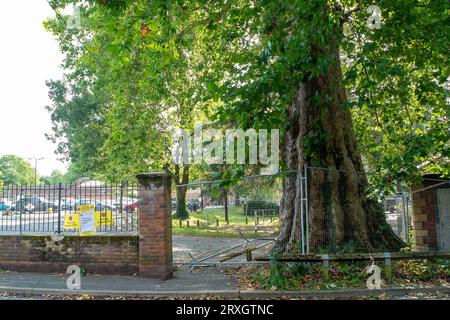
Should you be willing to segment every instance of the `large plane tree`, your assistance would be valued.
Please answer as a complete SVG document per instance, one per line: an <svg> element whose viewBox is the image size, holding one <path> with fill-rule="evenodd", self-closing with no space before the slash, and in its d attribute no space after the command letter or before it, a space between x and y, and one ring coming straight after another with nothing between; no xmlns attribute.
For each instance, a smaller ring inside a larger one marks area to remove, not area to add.
<svg viewBox="0 0 450 320"><path fill-rule="evenodd" d="M112 88L117 94L129 86L116 80L122 75L136 86L140 97L161 101L173 95L173 71L179 69L178 60L187 63L183 75L192 89L185 98L194 106L216 106L211 112L224 125L236 125L245 128L282 128L282 169L302 171L305 166L325 168L313 172L308 181L312 231L310 244L317 249L325 243L337 248L352 243L367 250L400 248L403 244L391 231L377 202L369 196L365 163L379 172L391 170L389 174L381 175L386 183L412 175L418 162L436 155L448 155L448 125L447 102L449 30L449 5L447 0L383 0L374 2L363 0L311 0L250 1L240 0L214 1L84 1L81 23L89 46L79 47L84 62L106 65L111 73ZM285 252L295 249L300 238L300 181L296 175L290 175L284 179L282 202L282 221L278 247ZM366 10L375 3L381 10L381 28L370 28L367 22L371 14ZM74 1L53 1L53 6L61 8ZM104 68L95 68L94 77L100 73L106 79ZM105 47L97 46L100 41Z"/></svg>

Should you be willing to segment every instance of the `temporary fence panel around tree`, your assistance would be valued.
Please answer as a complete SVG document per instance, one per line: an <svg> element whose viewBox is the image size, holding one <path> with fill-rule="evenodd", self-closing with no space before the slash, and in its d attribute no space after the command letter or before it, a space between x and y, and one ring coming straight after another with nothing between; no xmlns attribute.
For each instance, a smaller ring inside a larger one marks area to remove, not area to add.
<svg viewBox="0 0 450 320"><path fill-rule="evenodd" d="M408 233L410 225L409 221L410 201L408 193L400 193L387 196L380 190L370 190L367 174L360 172L351 172L326 168L308 167L304 172L303 198L304 204L303 210L305 219L304 226L304 253L348 253L396 251L401 249L396 247L399 242L405 245L409 242ZM349 183L347 181L358 181L356 189L355 182ZM396 239L394 249L392 239Z"/></svg>
<svg viewBox="0 0 450 320"><path fill-rule="evenodd" d="M184 220L173 218L173 226L175 234L193 235L205 235L230 238L243 236L251 238L266 237L275 239L274 252L282 252L286 247L291 252L303 254L322 253L363 253L392 251L390 239L395 238L397 243L411 244L411 212L412 204L410 192L400 192L387 195L380 190L371 190L365 173L347 172L323 168L309 167L303 170L285 172L272 176L258 176L244 177L235 184L229 185L222 181L213 181L193 183L182 186L187 188L186 207L190 217ZM283 189L290 189L295 184L297 192L289 194L289 198L283 198ZM354 189L348 180L360 180L359 188ZM376 215L364 210L364 206L371 206ZM172 200L172 211L176 212L177 200ZM289 228L289 232L280 228Z"/></svg>

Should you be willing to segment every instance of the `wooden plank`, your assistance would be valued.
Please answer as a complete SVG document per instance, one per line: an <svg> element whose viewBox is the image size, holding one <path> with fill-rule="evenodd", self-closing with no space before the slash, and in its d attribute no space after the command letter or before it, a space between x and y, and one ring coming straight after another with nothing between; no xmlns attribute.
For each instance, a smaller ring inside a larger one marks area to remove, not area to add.
<svg viewBox="0 0 450 320"><path fill-rule="evenodd" d="M221 262L225 262L234 258L240 256L247 253L245 252L247 251L237 251L239 252L230 253L226 255L225 255L218 261Z"/></svg>
<svg viewBox="0 0 450 320"><path fill-rule="evenodd" d="M241 255L246 255L248 261L252 261L252 253L253 251L261 248L270 244L271 243L267 243L262 245L261 245L251 248L250 247L245 250L233 253L229 253L229 254L223 256L219 261L221 262L225 262ZM248 260L249 259L250 257L250 260Z"/></svg>
<svg viewBox="0 0 450 320"><path fill-rule="evenodd" d="M435 251L431 252L390 252L391 260L404 260L427 259L450 259L450 251ZM374 253L372 254L362 253L360 254L328 254L329 261L343 262L348 261L367 261L372 258L376 261L385 261L385 253ZM254 261L268 261L291 262L323 262L322 255L285 255L276 259L265 256L255 256Z"/></svg>

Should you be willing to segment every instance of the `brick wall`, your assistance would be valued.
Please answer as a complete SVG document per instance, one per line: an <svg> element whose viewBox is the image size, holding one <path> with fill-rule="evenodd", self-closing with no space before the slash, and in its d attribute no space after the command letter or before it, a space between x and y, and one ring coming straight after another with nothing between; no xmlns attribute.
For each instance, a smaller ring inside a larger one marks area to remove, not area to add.
<svg viewBox="0 0 450 320"><path fill-rule="evenodd" d="M65 273L69 265L75 264L83 268L89 273L112 274L133 274L137 273L142 276L167 279L173 276L172 251L171 191L171 175L163 173L138 174L139 186L139 236L113 236L65 237L61 242L53 242L49 236L0 236L0 269L19 271L52 272L60 272Z"/></svg>
<svg viewBox="0 0 450 320"><path fill-rule="evenodd" d="M61 242L54 242L49 236L0 236L0 269L5 270L35 272L47 272L65 273L68 266L74 264L83 268L89 273L93 274L97 273L102 274L119 274L132 275L138 272L138 255L139 245L137 236L92 236L88 237L66 236Z"/></svg>
<svg viewBox="0 0 450 320"><path fill-rule="evenodd" d="M437 235L436 224L438 208L437 207L437 188L430 188L422 191L418 191L431 186L437 182L425 181L420 184L413 185L412 188L413 193L412 197L413 211L413 218L414 242L415 250L420 251L424 251L437 250Z"/></svg>

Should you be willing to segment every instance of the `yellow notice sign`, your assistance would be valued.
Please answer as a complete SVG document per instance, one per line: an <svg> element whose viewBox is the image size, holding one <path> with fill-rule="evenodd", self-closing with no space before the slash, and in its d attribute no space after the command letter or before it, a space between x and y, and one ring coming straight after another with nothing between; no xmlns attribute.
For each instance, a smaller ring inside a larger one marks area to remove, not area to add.
<svg viewBox="0 0 450 320"><path fill-rule="evenodd" d="M85 205L78 205L76 208L77 212L86 212L93 211L95 207L95 205L93 204L87 204Z"/></svg>
<svg viewBox="0 0 450 320"><path fill-rule="evenodd" d="M80 229L80 227L79 214L75 213L77 214L69 214L64 217L64 229Z"/></svg>
<svg viewBox="0 0 450 320"><path fill-rule="evenodd" d="M112 226L114 222L112 215L112 213L110 210L106 210L104 211L94 211L96 227L97 226Z"/></svg>
<svg viewBox="0 0 450 320"><path fill-rule="evenodd" d="M92 204L85 205L79 205L76 209L76 213L66 215L64 218L64 229L75 229L81 231L80 235L84 236L93 235L96 233L96 227L103 226L112 226L114 223L112 212L110 210L98 211L94 211L96 205ZM80 217L83 217L83 231L82 229L81 221ZM93 215L94 226L92 226L92 221L91 215Z"/></svg>

